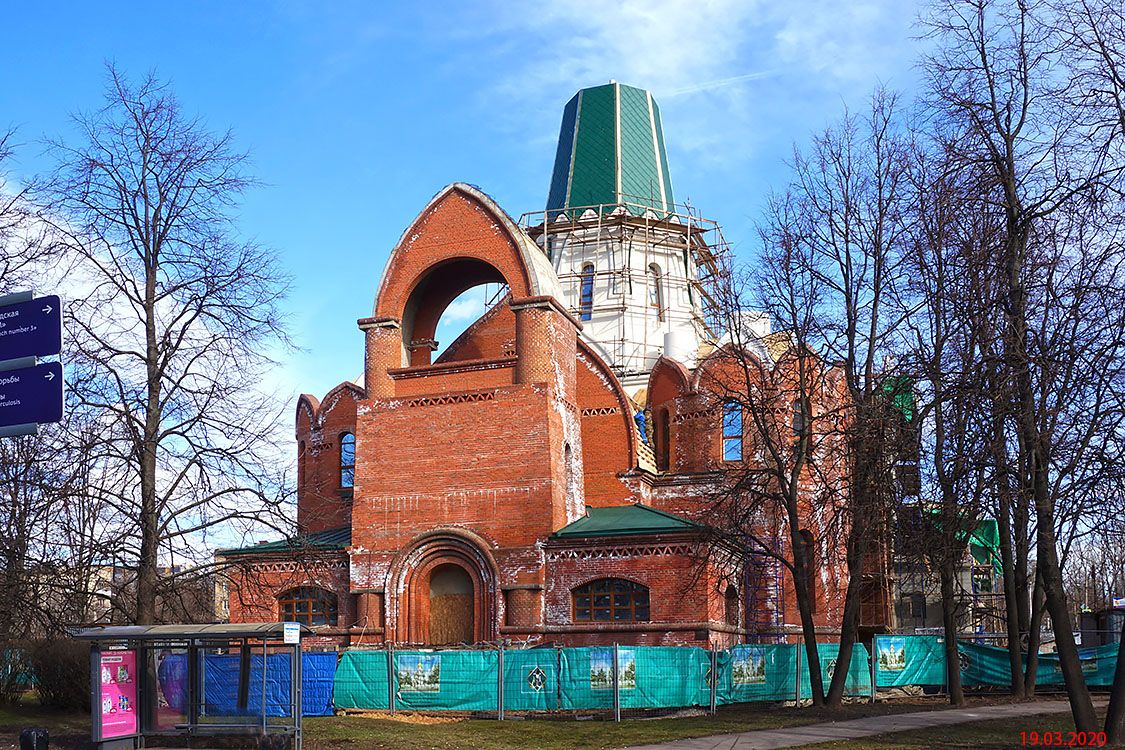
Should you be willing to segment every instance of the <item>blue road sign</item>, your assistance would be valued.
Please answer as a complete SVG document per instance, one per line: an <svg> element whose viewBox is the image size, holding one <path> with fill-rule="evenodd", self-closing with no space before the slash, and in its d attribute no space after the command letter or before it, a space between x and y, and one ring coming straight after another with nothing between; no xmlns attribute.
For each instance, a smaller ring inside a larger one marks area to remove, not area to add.
<svg viewBox="0 0 1125 750"><path fill-rule="evenodd" d="M50 295L0 307L0 360L4 360L35 356L51 356L61 353L61 305L59 296Z"/></svg>
<svg viewBox="0 0 1125 750"><path fill-rule="evenodd" d="M56 422L62 419L63 399L63 372L61 363L46 363L31 367L4 371L0 371L0 426Z"/></svg>

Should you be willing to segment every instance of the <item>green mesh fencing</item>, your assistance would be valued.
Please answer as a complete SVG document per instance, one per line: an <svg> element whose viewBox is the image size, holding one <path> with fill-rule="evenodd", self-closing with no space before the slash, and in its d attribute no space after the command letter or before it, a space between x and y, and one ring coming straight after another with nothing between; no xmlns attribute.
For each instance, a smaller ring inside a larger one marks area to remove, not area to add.
<svg viewBox="0 0 1125 750"><path fill-rule="evenodd" d="M617 648L618 692L621 708L664 708L710 704L709 672L711 663L710 653L697 647L659 647L621 646ZM560 649L560 707L566 709L612 709L614 704L614 647L588 647Z"/></svg>
<svg viewBox="0 0 1125 750"><path fill-rule="evenodd" d="M947 684L947 674L944 658L944 639L937 636L897 636L875 635L873 642L875 662L876 687L881 688L913 686L939 686Z"/></svg>
<svg viewBox="0 0 1125 750"><path fill-rule="evenodd" d="M1106 687L1112 686L1119 654L1120 646L1117 642L1096 648L1079 649L1079 654L1081 661L1084 678L1089 686Z"/></svg>
<svg viewBox="0 0 1125 750"><path fill-rule="evenodd" d="M560 707L567 710L586 709L610 709L614 706L613 689L613 647L589 647L587 648L569 648L561 649L559 661L559 677L561 685Z"/></svg>
<svg viewBox="0 0 1125 750"><path fill-rule="evenodd" d="M336 670L333 691L333 702L336 707L342 709L366 709L377 710L389 708L387 653L383 651L370 651L350 650L343 653Z"/></svg>
<svg viewBox="0 0 1125 750"><path fill-rule="evenodd" d="M1011 672L1009 652L1004 648L959 640L958 646L963 684L967 686L988 686L1005 687L1011 685ZM1078 649L1083 673L1088 686L1111 686L1118 656L1118 644L1110 644L1099 648ZM1036 684L1044 686L1060 686L1064 684L1058 656L1054 654L1039 654L1036 672ZM1027 658L1024 654L1022 664L1026 671Z"/></svg>
<svg viewBox="0 0 1125 750"><path fill-rule="evenodd" d="M552 648L537 648L522 650L506 650L503 655L504 673L504 710L515 711L540 710L553 710L559 708L558 650Z"/></svg>
<svg viewBox="0 0 1125 750"><path fill-rule="evenodd" d="M793 700L799 677L801 698L812 697L804 644L773 645L740 645L714 654L697 647L618 646L617 651L617 694L621 709L667 708L711 705L712 657L716 671L715 704ZM614 707L614 647L509 649L503 652L503 707L505 711L609 710ZM501 654L497 651L445 651L417 650L393 652L394 707L405 710L499 711ZM876 686L885 688L918 685L936 686L946 684L941 638L933 636L877 636L874 641ZM357 650L344 652L335 673L334 702L337 708L385 710L392 707L388 687L388 653ZM1011 683L1007 650L963 641L958 643L964 685L1005 687ZM1116 669L1117 643L1094 649L1080 649L1083 672L1090 686L1110 686ZM865 644L855 644L845 685L846 696L871 695L871 664ZM824 687L827 691L838 659L839 644L824 643L817 646ZM1041 654L1036 678L1039 685L1062 685L1057 656Z"/></svg>
<svg viewBox="0 0 1125 750"><path fill-rule="evenodd" d="M866 646L861 643L854 643L845 686L845 696L862 696L871 694L871 686L870 663ZM837 666L839 647L838 643L819 643L818 653L824 690L827 692L830 686L832 675ZM800 674L802 698L812 698L811 685L804 644L800 647L801 667Z"/></svg>
<svg viewBox="0 0 1125 750"><path fill-rule="evenodd" d="M710 706L710 679L711 653L698 647L619 647L620 693L621 708L665 708L687 706Z"/></svg>
<svg viewBox="0 0 1125 750"><path fill-rule="evenodd" d="M793 700L796 688L796 660L797 646L788 644L776 645L740 645L718 654L720 675L717 693L717 703L724 704L757 701L772 701Z"/></svg>
<svg viewBox="0 0 1125 750"><path fill-rule="evenodd" d="M967 687L984 686L995 686L1002 687L1011 685L1011 671L1008 649L1004 648L959 640L958 646L963 684ZM1057 657L1047 654L1039 654L1036 675L1036 684L1042 686L1064 684ZM1022 662L1022 668L1026 670L1026 653Z"/></svg>
<svg viewBox="0 0 1125 750"><path fill-rule="evenodd" d="M396 708L406 710L495 711L498 707L498 654L494 651L394 651L396 689L395 696Z"/></svg>

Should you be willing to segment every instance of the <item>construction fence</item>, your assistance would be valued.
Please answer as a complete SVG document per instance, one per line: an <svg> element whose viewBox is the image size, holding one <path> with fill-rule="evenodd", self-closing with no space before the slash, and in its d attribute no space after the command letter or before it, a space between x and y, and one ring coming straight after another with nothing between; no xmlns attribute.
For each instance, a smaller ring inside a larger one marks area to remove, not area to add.
<svg viewBox="0 0 1125 750"><path fill-rule="evenodd" d="M611 710L616 716L633 709L706 708L751 701L792 701L812 697L804 644L744 645L719 651L692 647L619 646L570 648L550 647L513 650L350 650L342 653L334 676L333 701L336 709L488 712L503 718L505 712ZM941 688L948 684L941 636L876 636L872 644L873 658L864 644L855 644L847 672L845 695L875 699L878 690L913 687ZM967 642L958 642L962 678L966 686L1002 688L1011 684L1007 649ZM1081 650L1083 670L1090 687L1109 687L1115 671L1118 644ZM825 691L837 665L838 644L824 642L817 647ZM1062 685L1057 656L1045 654L1039 656L1038 685Z"/></svg>

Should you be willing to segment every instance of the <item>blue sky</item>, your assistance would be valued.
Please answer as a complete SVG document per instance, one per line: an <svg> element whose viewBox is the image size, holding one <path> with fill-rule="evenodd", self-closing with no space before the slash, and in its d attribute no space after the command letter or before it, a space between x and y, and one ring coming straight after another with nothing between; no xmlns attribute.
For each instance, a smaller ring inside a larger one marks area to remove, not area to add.
<svg viewBox="0 0 1125 750"><path fill-rule="evenodd" d="M791 148L841 114L845 106L859 108L878 81L909 92L914 84L916 5L908 0L756 2L752 0L557 2L404 3L400 5L355 2L22 3L7 10L0 92L0 127L14 125L23 144L12 176L19 182L46 166L37 139L68 133L68 113L99 106L107 59L136 77L151 68L171 82L187 112L200 114L214 129L233 128L238 145L251 151L255 173L266 185L248 195L239 220L243 233L277 249L295 279L290 305L298 352L287 357L277 375L281 390L319 394L361 372L364 351L355 320L369 314L387 255L403 230L434 193L453 180L477 184L515 217L544 206L562 107L578 88L615 80L650 89L661 105L675 194L721 224L740 257L753 263L755 221L767 191L783 186ZM466 303L450 309L447 330L465 323L478 306Z"/></svg>

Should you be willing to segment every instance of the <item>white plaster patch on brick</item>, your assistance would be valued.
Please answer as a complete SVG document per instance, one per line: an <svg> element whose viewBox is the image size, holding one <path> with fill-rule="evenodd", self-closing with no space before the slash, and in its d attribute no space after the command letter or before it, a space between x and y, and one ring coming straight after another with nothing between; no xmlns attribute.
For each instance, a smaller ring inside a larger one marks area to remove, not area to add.
<svg viewBox="0 0 1125 750"><path fill-rule="evenodd" d="M595 366L591 360L580 349L577 354L577 359L583 363L589 371L593 374L612 392L616 392L615 386L601 369Z"/></svg>

